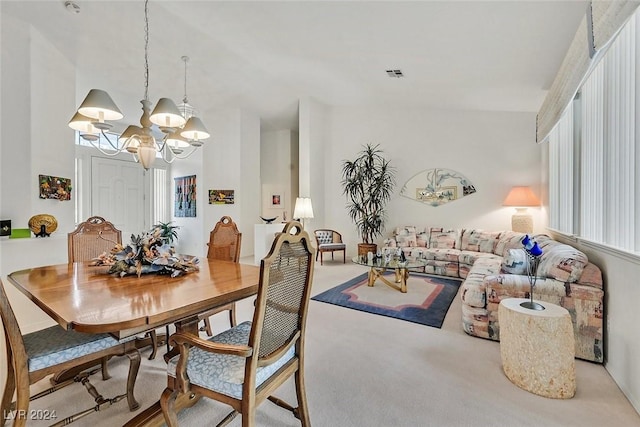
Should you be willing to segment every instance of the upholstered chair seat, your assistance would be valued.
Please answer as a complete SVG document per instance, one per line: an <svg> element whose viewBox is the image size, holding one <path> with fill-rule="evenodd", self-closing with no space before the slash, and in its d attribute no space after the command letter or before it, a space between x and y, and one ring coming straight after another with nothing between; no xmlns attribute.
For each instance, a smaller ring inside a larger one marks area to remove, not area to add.
<svg viewBox="0 0 640 427"><path fill-rule="evenodd" d="M27 334L23 336L24 344L28 358L28 367L30 372L50 367L104 350L136 338L130 337L119 341L108 334L89 334L65 330L58 326L53 326L48 328Z"/></svg>
<svg viewBox="0 0 640 427"><path fill-rule="evenodd" d="M190 350L187 365L187 374L191 383L226 395L241 400L245 371L245 359L236 356L210 352L194 347ZM209 339L208 341L225 344L240 345L247 345L251 329L251 322L247 321L240 324ZM284 355L270 365L258 367L256 371L256 387L258 387L286 363L294 357L295 352L292 346ZM168 375L175 378L176 374L176 366L180 356L176 356L168 362Z"/></svg>

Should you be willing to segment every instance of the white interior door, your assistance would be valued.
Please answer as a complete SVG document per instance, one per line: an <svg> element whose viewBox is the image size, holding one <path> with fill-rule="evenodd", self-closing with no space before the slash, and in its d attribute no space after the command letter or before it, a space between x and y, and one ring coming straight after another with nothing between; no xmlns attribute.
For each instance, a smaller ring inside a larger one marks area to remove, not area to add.
<svg viewBox="0 0 640 427"><path fill-rule="evenodd" d="M92 157L92 170L91 212L92 216L100 216L111 222L122 231L123 243L128 243L131 234L139 234L146 230L145 215L144 169L138 163L99 157Z"/></svg>

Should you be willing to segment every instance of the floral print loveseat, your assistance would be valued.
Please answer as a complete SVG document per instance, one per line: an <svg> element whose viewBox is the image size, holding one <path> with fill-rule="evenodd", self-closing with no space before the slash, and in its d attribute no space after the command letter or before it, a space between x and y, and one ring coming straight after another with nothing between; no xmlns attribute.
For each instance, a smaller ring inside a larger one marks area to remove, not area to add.
<svg viewBox="0 0 640 427"><path fill-rule="evenodd" d="M529 298L530 287L526 271L526 264L521 241L525 234L511 231L490 232L476 229L419 228L414 226L396 227L392 238L384 240L384 251L401 249L408 259L423 258L426 262L425 273L461 278L462 324L464 331L470 335L499 341L500 335L498 308L500 301L507 298ZM534 291L534 299L550 302L566 308L570 313L574 328L576 357L595 362L603 363L603 328L604 292L601 269L589 262L586 255L573 247L554 240L546 235L540 234L532 236L543 251L537 273L538 278Z"/></svg>

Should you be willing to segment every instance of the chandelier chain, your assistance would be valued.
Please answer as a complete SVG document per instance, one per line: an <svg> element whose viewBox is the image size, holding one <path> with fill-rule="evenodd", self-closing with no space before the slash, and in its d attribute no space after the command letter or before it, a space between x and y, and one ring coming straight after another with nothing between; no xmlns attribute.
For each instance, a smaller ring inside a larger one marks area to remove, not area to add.
<svg viewBox="0 0 640 427"><path fill-rule="evenodd" d="M145 7L144 11L145 23L145 27L144 31L145 35L144 41L145 41L144 49L145 73L144 71L145 85L144 100L148 100L148 91L149 75L148 54L149 32L148 7L148 0L145 0Z"/></svg>
<svg viewBox="0 0 640 427"><path fill-rule="evenodd" d="M184 75L184 94L183 103L187 104L188 103L187 94L187 63L189 59L187 56L183 56L182 58L184 62L184 66L185 70Z"/></svg>

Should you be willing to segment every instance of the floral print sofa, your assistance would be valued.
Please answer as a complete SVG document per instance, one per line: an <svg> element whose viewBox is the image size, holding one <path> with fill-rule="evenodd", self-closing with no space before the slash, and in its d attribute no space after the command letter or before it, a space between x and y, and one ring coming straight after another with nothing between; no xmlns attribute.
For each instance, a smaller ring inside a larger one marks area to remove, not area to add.
<svg viewBox="0 0 640 427"><path fill-rule="evenodd" d="M392 238L384 240L384 251L401 249L409 259L421 258L426 261L425 273L461 278L463 281L460 291L462 302L462 325L465 332L470 335L499 341L500 335L498 308L500 301L507 298L529 298L530 287L526 271L526 263L521 241L525 234L511 231L491 232L475 229L418 228L414 226L396 227ZM570 246L556 241L545 235L541 234L532 236L543 251L537 273L538 278L534 291L534 299L550 302L566 308L570 313L574 328L576 357L595 362L603 363L603 312L604 294L601 270L595 265L589 262L585 254Z"/></svg>

